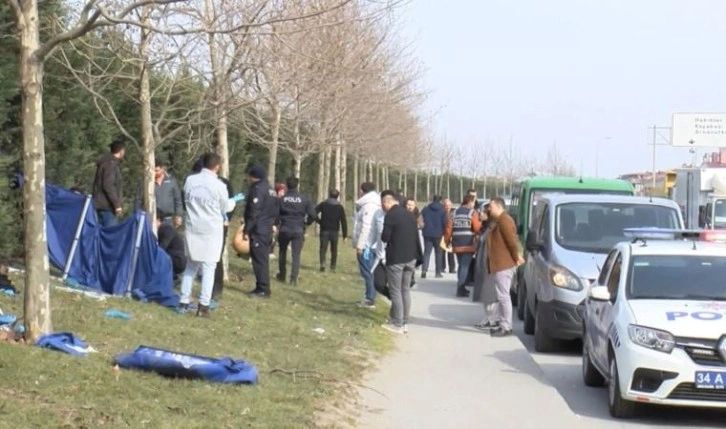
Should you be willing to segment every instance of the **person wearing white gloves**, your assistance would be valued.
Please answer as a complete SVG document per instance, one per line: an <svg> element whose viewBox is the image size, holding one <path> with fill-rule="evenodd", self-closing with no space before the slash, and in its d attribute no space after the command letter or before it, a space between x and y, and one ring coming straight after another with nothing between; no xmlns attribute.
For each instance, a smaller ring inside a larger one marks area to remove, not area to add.
<svg viewBox="0 0 726 429"><path fill-rule="evenodd" d="M201 290L196 315L203 317L209 317L209 306L214 284L215 271L223 245L224 220L222 213L231 212L237 203L244 200L244 195L240 193L231 198L224 183L218 179L221 160L218 154L210 153L203 156L203 167L200 173L188 177L184 186L184 197L186 210L185 229L187 266L182 278L180 305L182 310L188 309L191 297L193 280L201 268L202 274Z"/></svg>

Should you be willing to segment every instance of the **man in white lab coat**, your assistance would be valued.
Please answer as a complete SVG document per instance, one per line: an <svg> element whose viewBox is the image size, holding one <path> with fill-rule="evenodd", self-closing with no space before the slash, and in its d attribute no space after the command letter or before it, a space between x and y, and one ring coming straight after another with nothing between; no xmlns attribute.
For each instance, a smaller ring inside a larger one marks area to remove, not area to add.
<svg viewBox="0 0 726 429"><path fill-rule="evenodd" d="M182 309L188 309L190 302L193 281L200 268L202 272L202 286L196 316L209 317L209 306L214 283L215 269L223 247L224 214L233 210L236 204L244 199L243 193L230 198L225 184L217 178L221 161L217 154L210 153L203 157L203 168L200 173L188 177L184 186L184 197L186 209L185 230L187 262L187 266L182 279L180 304Z"/></svg>

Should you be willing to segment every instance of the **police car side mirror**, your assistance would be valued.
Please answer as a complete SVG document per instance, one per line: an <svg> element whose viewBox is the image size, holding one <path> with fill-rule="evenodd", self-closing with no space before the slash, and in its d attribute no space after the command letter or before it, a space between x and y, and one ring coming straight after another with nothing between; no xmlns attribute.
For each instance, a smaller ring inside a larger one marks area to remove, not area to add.
<svg viewBox="0 0 726 429"><path fill-rule="evenodd" d="M589 298L595 301L610 301L611 296L606 286L593 286L590 290L588 294Z"/></svg>

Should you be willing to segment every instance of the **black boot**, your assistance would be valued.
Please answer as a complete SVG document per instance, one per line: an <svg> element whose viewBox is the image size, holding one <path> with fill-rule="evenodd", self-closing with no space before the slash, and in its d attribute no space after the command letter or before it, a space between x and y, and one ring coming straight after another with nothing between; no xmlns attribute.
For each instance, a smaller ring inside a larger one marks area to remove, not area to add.
<svg viewBox="0 0 726 429"><path fill-rule="evenodd" d="M197 309L196 316L199 317L209 318L210 316L210 311L209 306L206 306L199 304Z"/></svg>
<svg viewBox="0 0 726 429"><path fill-rule="evenodd" d="M276 280L280 281L281 282L285 282L285 275L281 273L278 273L276 276Z"/></svg>
<svg viewBox="0 0 726 429"><path fill-rule="evenodd" d="M469 296L469 292L466 288L462 287L458 287L457 290L456 296L459 297L467 297Z"/></svg>

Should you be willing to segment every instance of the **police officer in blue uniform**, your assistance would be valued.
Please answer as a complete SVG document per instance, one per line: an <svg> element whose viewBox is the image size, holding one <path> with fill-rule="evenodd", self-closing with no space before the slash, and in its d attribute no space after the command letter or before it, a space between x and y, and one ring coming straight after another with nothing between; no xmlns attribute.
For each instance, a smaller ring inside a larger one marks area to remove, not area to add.
<svg viewBox="0 0 726 429"><path fill-rule="evenodd" d="M254 290L250 292L250 296L268 298L271 292L270 287L269 258L273 229L279 211L278 200L274 190L267 181L265 167L253 166L248 171L248 177L249 189L244 214L244 223L243 235L250 240L250 254L257 285Z"/></svg>
<svg viewBox="0 0 726 429"><path fill-rule="evenodd" d="M287 193L280 199L279 230L277 239L279 247L279 271L277 275L277 280L284 282L286 278L286 260L288 245L292 246L292 263L290 281L291 285L296 286L300 267L300 258L303 245L305 228L318 220L314 205L310 199L298 191L299 179L295 177L290 177L286 179Z"/></svg>

